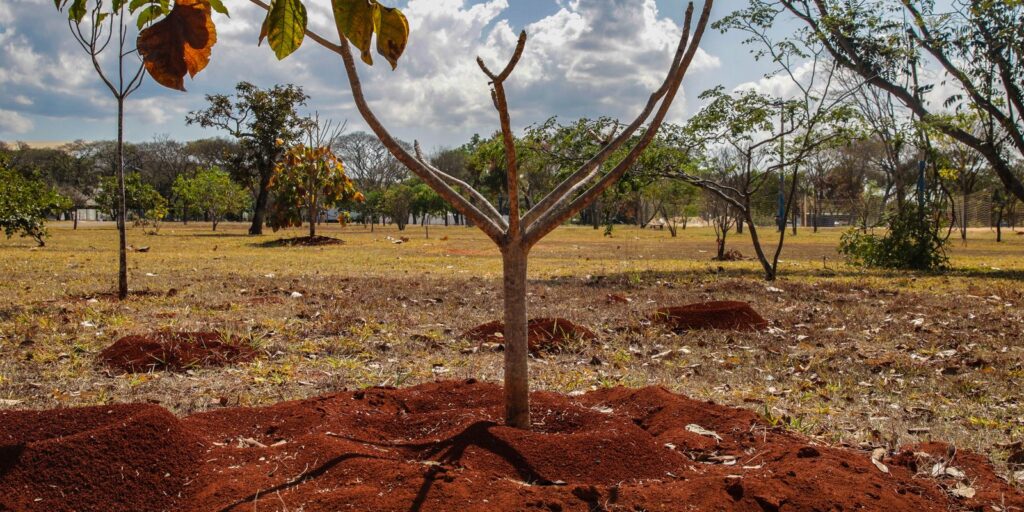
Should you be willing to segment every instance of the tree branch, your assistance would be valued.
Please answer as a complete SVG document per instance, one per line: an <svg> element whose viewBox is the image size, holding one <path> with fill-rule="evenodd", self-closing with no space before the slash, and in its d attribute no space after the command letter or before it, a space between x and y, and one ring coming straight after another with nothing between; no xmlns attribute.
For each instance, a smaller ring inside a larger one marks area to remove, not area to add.
<svg viewBox="0 0 1024 512"><path fill-rule="evenodd" d="M698 48L709 19L713 0L707 0L705 4L692 39L689 44L686 43L691 30L693 7L692 1L688 7L684 23L684 30L680 42L680 50L685 49L682 59L675 62L663 86L664 90L661 103L652 120L637 143L620 163L590 188L570 202L564 202L579 186L572 186L563 197L555 201L553 206L527 228L526 240L528 245L534 244L548 233L579 212L620 178L633 164L654 138L671 106L675 96ZM611 145L602 151L608 151ZM652 95L652 99L656 98L657 94ZM625 131L620 137L626 136Z"/></svg>

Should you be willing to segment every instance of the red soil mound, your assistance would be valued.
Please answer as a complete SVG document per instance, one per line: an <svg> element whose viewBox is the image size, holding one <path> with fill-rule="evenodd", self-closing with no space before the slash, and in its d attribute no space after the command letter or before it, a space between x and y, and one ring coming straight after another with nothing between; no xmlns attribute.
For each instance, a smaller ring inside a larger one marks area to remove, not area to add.
<svg viewBox="0 0 1024 512"><path fill-rule="evenodd" d="M528 343L530 351L536 353L543 351L557 351L566 347L568 343L579 341L591 341L596 339L596 334L589 329L562 318L536 318L528 321ZM464 333L463 337L474 341L502 343L503 339L504 323L499 321L493 321L479 325Z"/></svg>
<svg viewBox="0 0 1024 512"><path fill-rule="evenodd" d="M74 510L85 511L133 511L174 509L196 471L205 448L199 438L191 433L168 410L152 405L116 405L46 411L0 411L0 510L25 511L33 510L44 511Z"/></svg>
<svg viewBox="0 0 1024 512"><path fill-rule="evenodd" d="M721 329L728 330L765 330L768 326L768 322L763 318L746 302L732 301L713 301L682 306L658 308L650 317L652 321L664 324L675 330Z"/></svg>
<svg viewBox="0 0 1024 512"><path fill-rule="evenodd" d="M146 503L136 510L233 511L266 510L484 511L509 510L652 510L787 511L856 510L929 512L1024 507L1024 496L997 478L983 458L960 452L954 464L977 493L973 498L954 497L947 482L918 472L913 465L921 455L907 452L882 459L888 472L881 471L866 452L812 445L804 437L771 429L749 411L694 401L659 388L601 390L577 397L541 392L532 394L533 430L524 431L501 426L502 389L495 385L468 381L432 383L400 390L376 388L284 403L264 408L228 408L190 416L178 422L153 412L161 420L136 431L116 413L120 445L102 444L115 436L86 437L90 444L55 444L53 456L93 462L65 472L61 460L52 468L25 457L37 439L62 435L61 425L86 425L68 435L108 425L96 419L97 408L60 413L9 412L0 414L0 435L8 445L25 446L20 456L0 455L0 510L127 510L131 504ZM166 471L173 476L138 487L133 479ZM178 460L191 462L191 468L167 466ZM189 446L202 450L198 457L190 456ZM121 409L160 412L153 407Z"/></svg>
<svg viewBox="0 0 1024 512"><path fill-rule="evenodd" d="M121 338L99 354L100 360L111 367L128 372L143 372L167 370L172 371L182 371L190 368L206 366L221 366L231 363L251 360L255 355L254 351L238 343L226 343L219 334L206 332L158 332L147 335L134 335Z"/></svg>

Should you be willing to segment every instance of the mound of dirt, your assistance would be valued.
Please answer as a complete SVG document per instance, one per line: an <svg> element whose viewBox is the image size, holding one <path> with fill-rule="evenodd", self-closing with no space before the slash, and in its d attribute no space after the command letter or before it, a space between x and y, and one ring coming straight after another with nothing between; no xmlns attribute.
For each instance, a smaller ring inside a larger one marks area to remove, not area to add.
<svg viewBox="0 0 1024 512"><path fill-rule="evenodd" d="M100 353L99 358L103 363L113 368L131 373L155 371L182 371L196 367L223 366L227 364L251 360L255 355L254 351L239 343L226 342L220 334L208 332L167 332L163 331L144 335L132 335L121 338Z"/></svg>
<svg viewBox="0 0 1024 512"><path fill-rule="evenodd" d="M682 331L689 330L712 329L755 331L763 330L768 327L768 322L762 317L746 302L734 301L713 301L680 306L659 308L648 318L653 322L663 324L674 330Z"/></svg>
<svg viewBox="0 0 1024 512"><path fill-rule="evenodd" d="M257 244L262 247L281 247L304 246L323 246L344 244L343 240L336 238L317 235L312 237L308 236L273 240Z"/></svg>
<svg viewBox="0 0 1024 512"><path fill-rule="evenodd" d="M528 321L528 343L530 351L536 353L543 351L556 352L564 348L570 343L578 341L593 341L597 335L589 329L563 318L536 318ZM500 321L493 321L476 326L463 334L463 338L480 342L503 343L504 324Z"/></svg>
<svg viewBox="0 0 1024 512"><path fill-rule="evenodd" d="M33 510L130 511L175 509L189 481L193 479L199 466L199 457L205 450L204 444L165 409L157 406L141 405L119 405L45 411L0 411L0 510L25 511Z"/></svg>
<svg viewBox="0 0 1024 512"><path fill-rule="evenodd" d="M949 453L942 445L915 447L873 461L869 452L815 445L805 437L771 428L750 411L691 400L658 387L605 389L574 397L538 391L531 395L533 429L526 431L501 426L503 392L499 386L472 381L440 382L402 389L378 388L283 403L263 408L226 408L190 416L178 422L156 406L116 406L63 411L0 413L0 510L156 510L213 511L287 510L472 511L680 510L771 511L853 510L934 512L1024 508L1024 495L998 478L984 459L961 451L950 465L957 469L936 478L918 466L928 450ZM972 497L952 492L965 486L975 491ZM36 443L52 443L44 452Z"/></svg>

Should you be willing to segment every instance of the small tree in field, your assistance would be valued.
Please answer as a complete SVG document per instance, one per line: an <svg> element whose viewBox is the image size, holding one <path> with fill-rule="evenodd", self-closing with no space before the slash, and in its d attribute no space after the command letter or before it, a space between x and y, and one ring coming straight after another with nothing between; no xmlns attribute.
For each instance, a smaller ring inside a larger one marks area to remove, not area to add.
<svg viewBox="0 0 1024 512"><path fill-rule="evenodd" d="M198 171L193 177L179 176L175 181L173 188L174 194L188 205L188 209L203 214L212 224L212 230L216 231L219 222L228 215L236 214L248 208L251 203L250 195L244 188L233 181L228 172L221 170L218 166Z"/></svg>
<svg viewBox="0 0 1024 512"><path fill-rule="evenodd" d="M269 89L261 89L248 82L238 82L234 98L220 94L206 96L209 106L203 110L191 112L187 118L187 123L224 130L238 140L243 149L247 162L237 167L239 181L250 183L254 198L253 219L249 231L251 235L263 234L263 228L270 205L270 183L275 171L275 165L286 149L299 139L308 126L309 120L299 115L296 108L305 104L308 97L299 86L291 85L277 85Z"/></svg>
<svg viewBox="0 0 1024 512"><path fill-rule="evenodd" d="M363 194L357 191L353 182L347 175L342 161L331 149L332 142L338 138L343 127L332 128L331 122L322 126L317 117L309 120L307 131L307 144L297 144L288 149L276 165L268 187L276 193L276 200L269 219L272 230L302 225L304 212L309 225L309 238L315 237L320 212L346 202L360 202L364 200Z"/></svg>
<svg viewBox="0 0 1024 512"><path fill-rule="evenodd" d="M41 247L45 246L45 238L47 234L45 223L47 217L66 210L71 207L71 201L58 193L41 179L24 176L20 173L7 167L0 155L0 225L8 239L16 233L23 237L30 237Z"/></svg>
<svg viewBox="0 0 1024 512"><path fill-rule="evenodd" d="M76 40L89 56L97 73L116 101L117 105L117 138L115 174L117 181L117 208L115 212L119 234L119 256L118 295L121 300L128 297L127 267L126 212L124 201L125 190L124 185L124 109L127 98L141 86L143 77L143 61L131 55L137 52L128 45L127 21L129 17L125 12L126 0L113 0L107 11L103 0L74 0L68 5L68 0L55 0L56 7L61 10L68 6L68 23ZM116 70L112 73L102 67L101 58L113 39L114 44L112 48L116 53ZM141 17L138 22L140 28L147 22ZM155 17L157 10L149 18Z"/></svg>
<svg viewBox="0 0 1024 512"><path fill-rule="evenodd" d="M531 427L529 404L526 292L528 253L534 245L556 228L579 213L619 180L653 140L665 118L698 47L709 19L713 0L707 0L693 32L693 4L687 9L680 40L666 77L634 120L607 138L601 150L522 214L517 156L504 85L522 56L526 41L526 32L521 34L509 63L498 73L491 71L480 58L477 63L490 81L493 102L499 115L503 143L505 147L506 193L509 206L508 220L502 216L491 202L465 182L434 167L417 148L412 153L402 146L380 122L366 101L350 44L358 48L365 63L372 64L371 41L376 33L377 49L394 67L404 50L408 37L408 24L403 14L396 9L385 8L373 0L335 0L333 4L338 43L306 29L306 9L299 0L277 1L269 6L261 0L249 0L269 11L263 30L278 57L283 58L298 48L306 36L341 57L356 106L368 126L396 158L489 237L498 247L502 255L504 279L504 335L506 340L504 386L506 424L523 429ZM604 166L613 154L628 147L624 157L613 166Z"/></svg>

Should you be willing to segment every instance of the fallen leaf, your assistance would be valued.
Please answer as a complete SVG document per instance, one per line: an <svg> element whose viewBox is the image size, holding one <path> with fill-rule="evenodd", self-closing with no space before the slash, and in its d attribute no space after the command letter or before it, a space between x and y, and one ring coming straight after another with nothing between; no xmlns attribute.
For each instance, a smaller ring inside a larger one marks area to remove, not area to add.
<svg viewBox="0 0 1024 512"><path fill-rule="evenodd" d="M715 438L719 443L723 439L715 432L704 428L696 424L689 424L684 428L688 431L700 435Z"/></svg>

